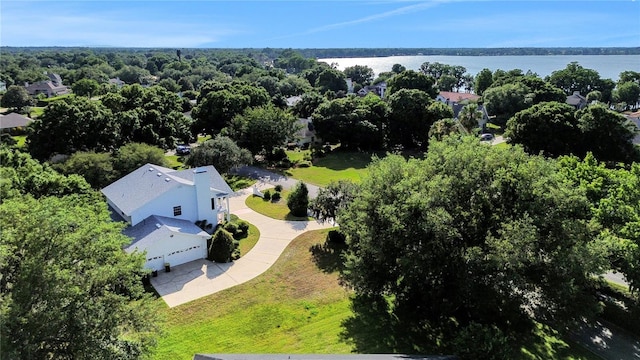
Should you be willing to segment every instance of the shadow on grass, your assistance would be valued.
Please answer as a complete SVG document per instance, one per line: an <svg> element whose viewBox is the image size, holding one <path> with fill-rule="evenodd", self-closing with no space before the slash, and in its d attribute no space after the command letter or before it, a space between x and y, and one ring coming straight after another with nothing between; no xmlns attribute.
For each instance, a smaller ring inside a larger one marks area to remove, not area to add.
<svg viewBox="0 0 640 360"><path fill-rule="evenodd" d="M334 151L322 157L318 158L313 161L313 167L326 168L337 171L351 168L358 169L363 169L367 167L371 161L373 153L365 152L359 152L347 150L334 150Z"/></svg>
<svg viewBox="0 0 640 360"><path fill-rule="evenodd" d="M340 336L342 340L353 346L353 353L390 353L413 354L435 354L439 352L431 344L435 344L432 336L422 331L416 331L415 327L401 321L388 311L386 301L380 298L353 297L352 302L352 308L354 315L344 320L342 324L343 330Z"/></svg>
<svg viewBox="0 0 640 360"><path fill-rule="evenodd" d="M347 248L347 244L342 244L327 242L311 246L310 250L314 262L319 269L326 273L332 273L336 271L342 271L344 268L344 263L342 258L342 254Z"/></svg>

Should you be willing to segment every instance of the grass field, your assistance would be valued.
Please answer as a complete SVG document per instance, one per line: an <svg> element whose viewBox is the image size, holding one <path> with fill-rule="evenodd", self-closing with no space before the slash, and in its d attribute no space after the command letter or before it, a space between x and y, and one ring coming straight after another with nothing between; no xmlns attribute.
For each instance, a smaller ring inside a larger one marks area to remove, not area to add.
<svg viewBox="0 0 640 360"><path fill-rule="evenodd" d="M256 183L256 180L249 178L236 175L228 175L223 175L223 176L228 185L235 191L247 188L251 186Z"/></svg>
<svg viewBox="0 0 640 360"><path fill-rule="evenodd" d="M165 155L165 159L168 163L168 167L177 170L181 170L186 168L183 162L184 158L182 156L174 155Z"/></svg>
<svg viewBox="0 0 640 360"><path fill-rule="evenodd" d="M249 196L244 203L250 208L258 213L274 219L281 220L297 221L314 220L310 217L299 217L291 215L288 207L286 201L289 191L285 190L281 190L281 199L276 202L268 201L258 196ZM272 187L269 191L273 194L274 190Z"/></svg>
<svg viewBox="0 0 640 360"><path fill-rule="evenodd" d="M162 310L166 318L165 336L161 338L154 359L191 359L195 353L349 353L352 347L340 338L342 321L350 315L349 304L349 292L339 285L336 272L323 270L314 262L313 246L324 241L328 229L306 233L295 239L274 265L266 273L249 282L171 309ZM324 255L324 263L338 262L338 253Z"/></svg>
<svg viewBox="0 0 640 360"><path fill-rule="evenodd" d="M350 180L357 183L361 181L362 176L366 173L366 166L371 162L372 154L368 153L336 151L328 154L324 157L314 160L313 166L305 168L304 167L287 169L287 175L311 184L322 186L327 186L331 181L346 180ZM301 152L293 152L295 156L301 158L305 155Z"/></svg>
<svg viewBox="0 0 640 360"><path fill-rule="evenodd" d="M384 323L374 318L356 321L351 306L351 293L339 285L338 276L341 248L323 245L328 229L307 232L294 239L274 265L262 275L246 283L171 309L158 299L159 310L164 318L164 334L159 340L153 359L192 359L194 353L322 353L347 354L357 350L362 353L391 353L399 351L391 346L389 340L403 335L390 333ZM538 340L523 348L521 359L596 359L581 347L557 339L555 331L541 325L537 331Z"/></svg>

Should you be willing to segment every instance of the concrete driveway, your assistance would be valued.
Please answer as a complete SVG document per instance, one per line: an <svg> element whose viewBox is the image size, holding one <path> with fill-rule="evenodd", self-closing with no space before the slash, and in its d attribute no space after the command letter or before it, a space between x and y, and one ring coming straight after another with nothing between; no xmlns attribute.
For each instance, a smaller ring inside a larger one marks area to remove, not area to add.
<svg viewBox="0 0 640 360"><path fill-rule="evenodd" d="M245 206L245 199L252 194L252 187L235 193L230 200L230 206L232 213L256 226L260 232L260 237L254 248L241 258L231 263L216 263L203 259L172 267L170 273L160 272L157 277L151 278L151 283L169 307L174 307L188 302L246 282L260 275L272 266L293 239L306 231L332 227L332 225L315 221L282 221L273 219L257 213ZM257 184L259 189L270 188L271 184L263 182Z"/></svg>

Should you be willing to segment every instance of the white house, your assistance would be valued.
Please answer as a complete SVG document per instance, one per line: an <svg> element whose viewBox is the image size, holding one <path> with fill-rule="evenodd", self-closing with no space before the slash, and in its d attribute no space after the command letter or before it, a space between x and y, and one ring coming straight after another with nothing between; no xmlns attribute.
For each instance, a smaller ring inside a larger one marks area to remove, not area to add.
<svg viewBox="0 0 640 360"><path fill-rule="evenodd" d="M209 234L194 223L206 221L211 229L225 220L229 220L229 197L233 191L213 166L179 171L151 164L146 164L101 190L114 215L127 222L130 226L124 230L125 234L133 238L133 242L125 249L127 252L144 251L147 255L146 267L155 270L163 269L165 262L173 266L206 257Z"/></svg>

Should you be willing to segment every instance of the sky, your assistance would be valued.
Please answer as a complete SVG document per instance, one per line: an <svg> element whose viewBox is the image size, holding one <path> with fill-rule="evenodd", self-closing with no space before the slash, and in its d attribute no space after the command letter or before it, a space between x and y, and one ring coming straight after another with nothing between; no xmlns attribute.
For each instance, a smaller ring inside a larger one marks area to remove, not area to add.
<svg viewBox="0 0 640 360"><path fill-rule="evenodd" d="M1 0L0 5L0 46L61 46L199 48L449 48L460 47L482 48L501 47L640 47L640 0L572 1L545 0L531 1L509 0L440 0L422 1L400 0L363 0L329 1L306 0L218 1L214 0L182 1L156 0L134 1L117 0L105 1L82 0L68 1L46 0L35 1L19 0Z"/></svg>

